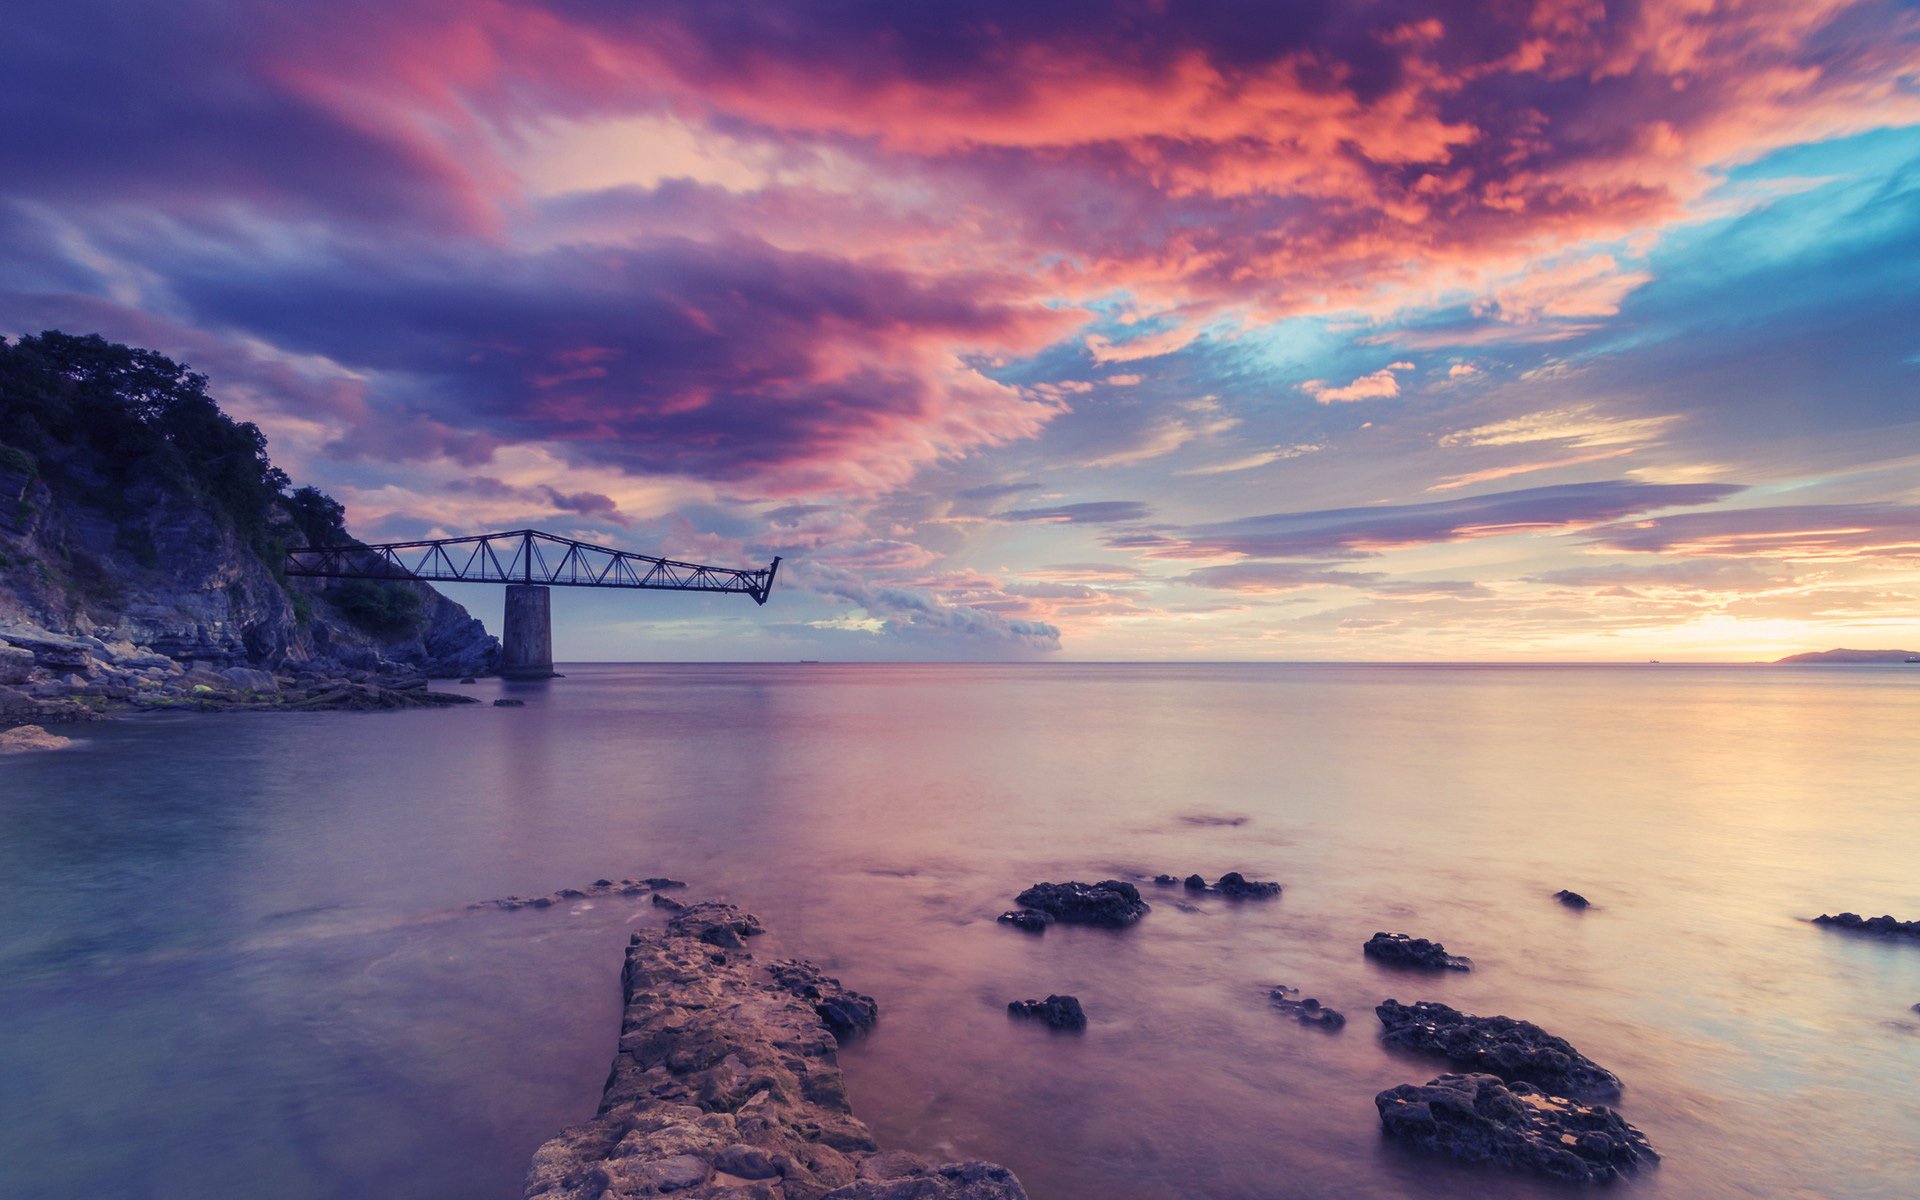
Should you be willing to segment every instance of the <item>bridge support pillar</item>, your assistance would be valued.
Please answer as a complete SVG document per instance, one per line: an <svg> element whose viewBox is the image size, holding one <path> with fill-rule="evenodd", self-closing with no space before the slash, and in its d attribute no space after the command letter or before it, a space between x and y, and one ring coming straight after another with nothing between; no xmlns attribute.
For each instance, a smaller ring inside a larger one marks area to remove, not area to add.
<svg viewBox="0 0 1920 1200"><path fill-rule="evenodd" d="M548 678L554 676L552 649L550 591L545 585L513 584L506 587L501 675L509 679Z"/></svg>

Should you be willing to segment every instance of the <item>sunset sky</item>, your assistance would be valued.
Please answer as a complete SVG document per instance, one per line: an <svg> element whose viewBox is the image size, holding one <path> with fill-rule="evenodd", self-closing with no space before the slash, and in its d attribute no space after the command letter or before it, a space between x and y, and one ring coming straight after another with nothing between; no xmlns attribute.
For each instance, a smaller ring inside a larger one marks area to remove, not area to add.
<svg viewBox="0 0 1920 1200"><path fill-rule="evenodd" d="M191 362L229 410L264 427L277 463L345 501L354 533L371 541L531 526L653 553L743 567L786 555L774 600L569 591L554 598L560 658L1532 660L1750 659L1836 646L1920 646L1920 9L1847 0L1267 4L414 0L142 4L31 0L9 8L0 204L0 332L97 332ZM455 593L496 622L498 588Z"/></svg>

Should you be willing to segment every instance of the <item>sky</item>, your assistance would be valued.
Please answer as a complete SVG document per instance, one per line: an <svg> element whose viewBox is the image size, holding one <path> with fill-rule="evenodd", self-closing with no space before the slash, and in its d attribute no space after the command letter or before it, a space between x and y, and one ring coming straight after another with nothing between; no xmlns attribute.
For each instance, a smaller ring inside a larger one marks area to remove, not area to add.
<svg viewBox="0 0 1920 1200"><path fill-rule="evenodd" d="M638 551L737 567L785 558L772 600L569 589L555 594L556 654L570 660L1747 660L1828 647L1920 647L1920 8L1875 0L1481 0L1475 3L784 0L183 0L165 5L29 0L9 7L0 204L0 333L95 332L190 362L229 411L264 428L277 463L344 501L353 533L370 542L530 527ZM497 623L500 590L461 586L455 596Z"/></svg>

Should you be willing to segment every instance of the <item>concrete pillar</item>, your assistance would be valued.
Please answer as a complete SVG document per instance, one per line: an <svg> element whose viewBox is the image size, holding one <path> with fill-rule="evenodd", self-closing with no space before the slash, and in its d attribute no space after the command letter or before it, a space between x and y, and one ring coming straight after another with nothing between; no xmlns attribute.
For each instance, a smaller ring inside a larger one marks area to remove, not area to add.
<svg viewBox="0 0 1920 1200"><path fill-rule="evenodd" d="M545 585L511 584L506 587L503 630L502 676L509 679L548 678L554 676L551 631L550 591Z"/></svg>

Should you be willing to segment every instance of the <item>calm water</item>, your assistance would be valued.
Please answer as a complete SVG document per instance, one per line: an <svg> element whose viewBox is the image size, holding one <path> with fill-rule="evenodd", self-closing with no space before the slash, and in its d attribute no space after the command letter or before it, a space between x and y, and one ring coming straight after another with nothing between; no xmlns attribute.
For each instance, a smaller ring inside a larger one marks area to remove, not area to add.
<svg viewBox="0 0 1920 1200"><path fill-rule="evenodd" d="M1381 1049L1369 1007L1388 995L1527 1017L1564 1036L1628 1081L1623 1109L1667 1159L1627 1192L1643 1197L1912 1197L1920 1166L1920 949L1835 935L1796 919L1840 907L1920 917L1920 669L788 666L575 667L555 685L517 685L527 707L388 714L147 718L89 731L81 750L0 762L0 1190L6 1197L516 1198L528 1154L547 1134L592 1112L616 1040L621 946L652 909L610 900L547 911L466 913L470 900L666 872L762 915L768 952L811 955L883 1004L880 1030L842 1055L858 1110L888 1144L994 1158L1015 1168L1037 1200L1362 1196L1565 1196L1558 1188L1411 1155L1381 1141L1371 1096L1445 1065ZM992 922L1035 879L1238 869L1287 884L1278 903L1242 906L1163 893L1142 925L1122 933L1058 928L1036 939ZM1358 947L1377 928L1437 937L1478 963L1469 975L1411 978L1370 965ZM1006 1000L1076 992L1094 1021L1079 1038L1008 1022ZM1267 1009L1265 984L1298 985L1353 1018L1338 1035L1297 1026ZM1578 915L1547 898L1560 886L1585 892L1598 907Z"/></svg>

